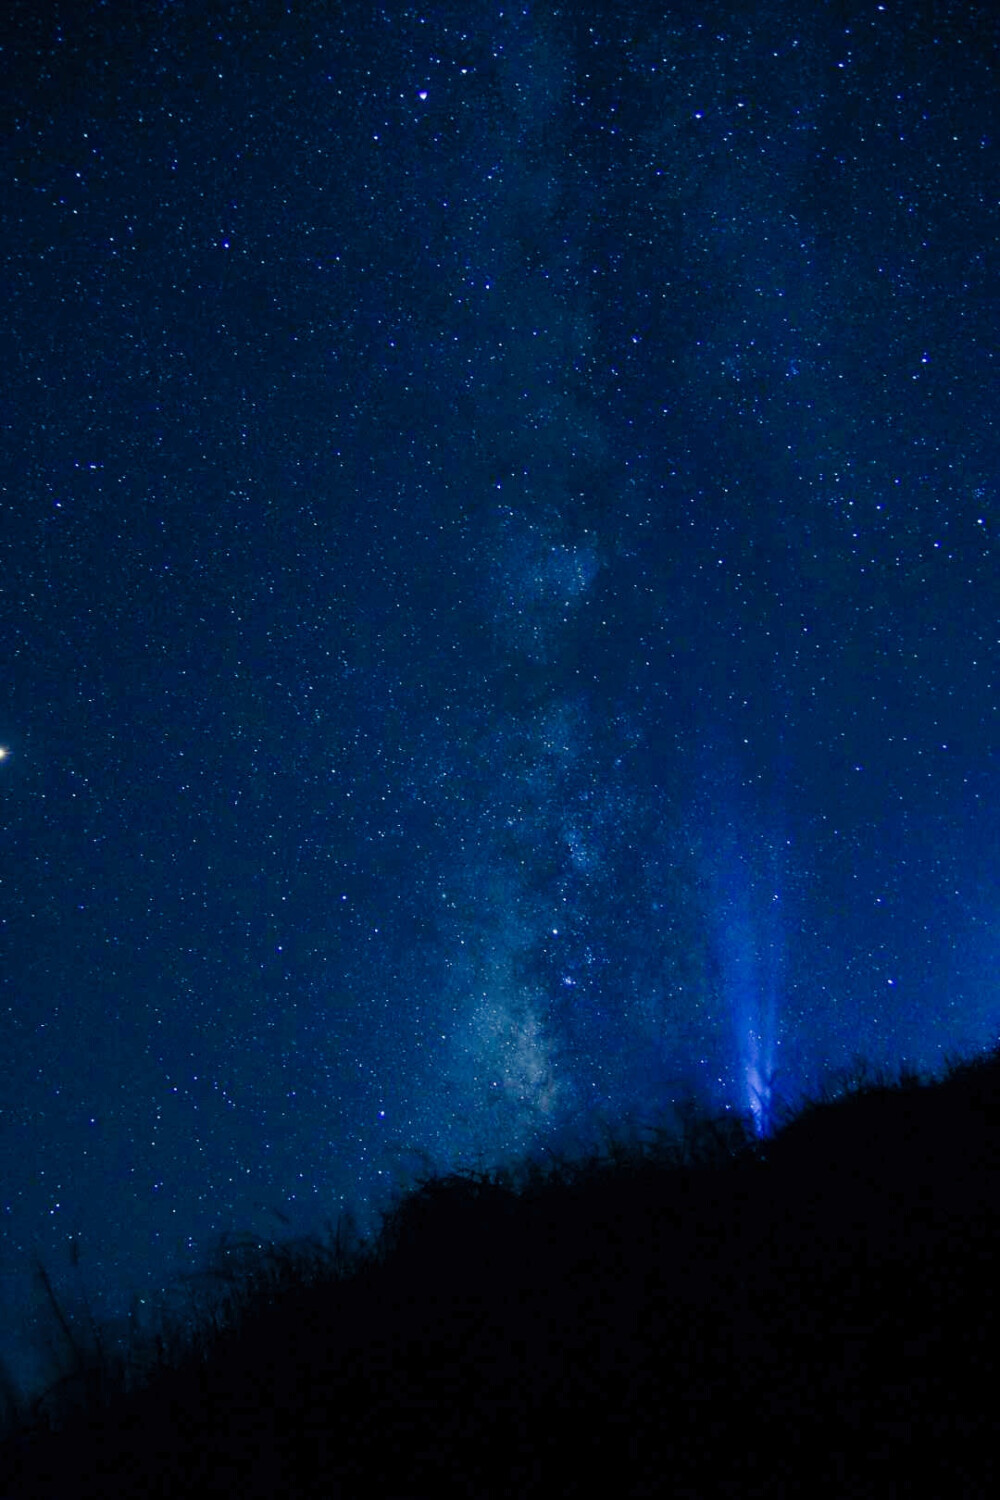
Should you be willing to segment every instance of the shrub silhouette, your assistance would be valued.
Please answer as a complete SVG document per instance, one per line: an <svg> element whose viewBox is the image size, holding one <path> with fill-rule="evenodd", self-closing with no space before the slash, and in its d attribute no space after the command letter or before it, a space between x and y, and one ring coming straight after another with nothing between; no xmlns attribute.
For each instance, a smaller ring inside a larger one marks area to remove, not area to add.
<svg viewBox="0 0 1000 1500"><path fill-rule="evenodd" d="M682 1113L681 1126L575 1159L425 1180L390 1210L371 1245L346 1232L280 1246L225 1239L198 1284L188 1283L189 1307L116 1361L96 1328L80 1346L73 1380L56 1386L31 1414L6 1405L14 1430L0 1449L0 1497L233 1495L383 1497L592 1494L595 1482L624 1496L993 1494L996 1284L1000 1199L1000 1053L952 1066L940 1082L863 1077L802 1109L768 1140L759 1140L751 1123Z"/></svg>

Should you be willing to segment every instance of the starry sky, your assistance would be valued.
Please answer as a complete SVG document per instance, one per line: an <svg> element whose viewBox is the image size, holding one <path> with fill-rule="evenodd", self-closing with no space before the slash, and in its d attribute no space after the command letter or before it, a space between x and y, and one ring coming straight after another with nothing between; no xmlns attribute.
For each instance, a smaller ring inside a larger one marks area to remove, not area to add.
<svg viewBox="0 0 1000 1500"><path fill-rule="evenodd" d="M25 1371L36 1254L65 1293L114 1318L202 1259L221 1232L308 1233L352 1206L363 1218L419 1172L518 1160L665 1114L683 1097L757 1121L861 1057L928 1068L996 1041L1000 1023L997 495L997 28L986 7L949 0L665 4L384 3L8 0L1 23L3 372L0 388L0 944L0 1353Z"/></svg>

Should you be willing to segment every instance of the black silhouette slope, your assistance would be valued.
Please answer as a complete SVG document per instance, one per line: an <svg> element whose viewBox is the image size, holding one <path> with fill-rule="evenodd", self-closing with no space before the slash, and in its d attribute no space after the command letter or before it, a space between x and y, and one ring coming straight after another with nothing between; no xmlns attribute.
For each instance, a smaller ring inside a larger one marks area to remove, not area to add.
<svg viewBox="0 0 1000 1500"><path fill-rule="evenodd" d="M682 1147L659 1144L520 1178L458 1177L430 1181L396 1207L372 1252L285 1250L246 1269L229 1314L214 1314L186 1350L161 1355L144 1382L99 1399L95 1380L87 1409L24 1427L0 1454L0 1497L239 1495L411 1497L591 1494L596 1480L627 1496L994 1494L997 1281L1000 1222L1000 1054L953 1069L943 1082L871 1086L807 1108L767 1144L736 1128L704 1122Z"/></svg>

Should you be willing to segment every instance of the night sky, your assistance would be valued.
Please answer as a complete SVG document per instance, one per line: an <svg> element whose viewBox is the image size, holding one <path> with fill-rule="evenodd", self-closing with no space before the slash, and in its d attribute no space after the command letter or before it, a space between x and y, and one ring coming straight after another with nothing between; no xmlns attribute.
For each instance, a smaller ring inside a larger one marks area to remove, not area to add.
<svg viewBox="0 0 1000 1500"><path fill-rule="evenodd" d="M997 490L997 25L983 5L953 3L410 5L7 0L1 25L3 374L0 380L0 930L0 1353L23 1362L38 1254L59 1286L113 1317L197 1265L223 1230L278 1237L320 1229L350 1205L363 1216L423 1170L513 1162L666 1113L674 1099L766 1117L862 1057L935 1071L1000 1034Z"/></svg>

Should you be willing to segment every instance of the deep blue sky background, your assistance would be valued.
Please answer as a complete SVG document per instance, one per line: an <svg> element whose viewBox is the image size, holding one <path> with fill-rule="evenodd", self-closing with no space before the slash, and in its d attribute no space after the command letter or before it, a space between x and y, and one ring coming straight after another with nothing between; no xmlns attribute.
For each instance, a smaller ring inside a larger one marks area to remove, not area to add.
<svg viewBox="0 0 1000 1500"><path fill-rule="evenodd" d="M1000 1031L997 704L997 28L986 7L955 3L621 5L68 3L8 0L1 25L3 299L0 766L0 1290L7 1356L27 1381L36 1253L65 1293L115 1315L201 1260L220 1231L303 1232L378 1203L421 1168L508 1160L662 1112L677 1098L746 1112L773 1073L780 1097L796 1098L857 1057L937 1069L947 1054L991 1046Z"/></svg>

